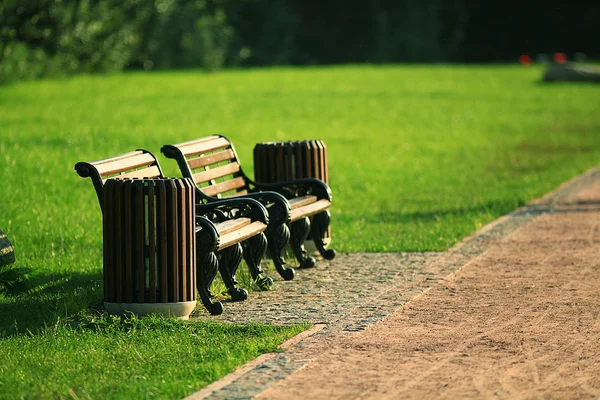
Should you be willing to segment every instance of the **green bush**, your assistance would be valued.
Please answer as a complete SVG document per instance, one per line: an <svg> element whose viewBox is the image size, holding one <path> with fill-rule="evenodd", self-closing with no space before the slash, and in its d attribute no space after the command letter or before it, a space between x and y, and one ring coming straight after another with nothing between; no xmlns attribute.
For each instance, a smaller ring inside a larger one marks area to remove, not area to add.
<svg viewBox="0 0 600 400"><path fill-rule="evenodd" d="M3 83L17 80L33 78L46 75L46 71L51 69L52 61L50 57L40 48L32 48L22 42L14 41L3 45L0 66L0 83Z"/></svg>
<svg viewBox="0 0 600 400"><path fill-rule="evenodd" d="M118 71L128 65L139 49L141 38L141 29L148 20L153 11L153 4L145 0L126 0L122 1L110 0L99 1L91 0L80 0L76 2L56 0L24 1L18 0L6 0L0 4L0 82L5 82L22 79L63 74Z"/></svg>
<svg viewBox="0 0 600 400"><path fill-rule="evenodd" d="M232 45L235 32L228 22L225 12L220 6L201 0L192 2L172 0L161 0L156 3L155 15L146 32L147 37L140 51L141 56L135 61L146 69L193 68L200 67L210 71L219 69L226 65L233 54Z"/></svg>
<svg viewBox="0 0 600 400"><path fill-rule="evenodd" d="M63 74L106 72L127 69L179 69L202 68L210 71L230 66L310 65L314 64L482 61L514 60L515 54L558 51L584 51L593 58L598 56L591 39L599 12L573 5L549 6L542 10L538 7L521 7L517 1L503 2L503 7L480 7L479 2L468 0L378 0L374 1L340 0L317 2L297 0L0 0L0 82ZM511 22L515 29L507 29L507 21ZM557 5L560 0L550 0Z"/></svg>
<svg viewBox="0 0 600 400"><path fill-rule="evenodd" d="M234 65L280 65L349 62L440 61L448 58L448 49L455 46L460 40L441 41L440 37L453 38L452 31L447 31L449 21L454 21L460 13L452 11L440 0L428 0L423 4L415 0L397 2L382 0L373 3L336 1L316 4L293 0L194 0L6 0L0 3L0 82L65 74L119 71L125 68L142 69L204 68L211 71Z"/></svg>

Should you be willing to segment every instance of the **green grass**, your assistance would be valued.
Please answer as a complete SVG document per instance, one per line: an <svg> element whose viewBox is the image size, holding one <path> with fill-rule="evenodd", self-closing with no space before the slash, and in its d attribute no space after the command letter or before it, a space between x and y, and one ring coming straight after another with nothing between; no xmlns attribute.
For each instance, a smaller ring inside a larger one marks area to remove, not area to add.
<svg viewBox="0 0 600 400"><path fill-rule="evenodd" d="M93 318L87 317L78 324L59 324L44 329L36 335L23 335L7 338L2 341L3 349L0 355L0 397L15 398L52 398L69 397L82 399L113 398L119 399L142 398L183 398L231 371L240 365L266 352L277 352L279 344L293 334L299 333L304 327L287 328L267 327L255 325L241 326L226 325L207 322L180 322L173 319L147 318L141 320L131 319L123 322L115 317ZM229 337L245 338L232 342Z"/></svg>
<svg viewBox="0 0 600 400"><path fill-rule="evenodd" d="M101 215L91 182L78 177L73 168L75 162L99 159L144 147L158 154L161 146L215 133L225 134L234 142L246 171L252 173L252 150L255 142L311 138L325 140L329 153L330 183L334 193L332 216L333 247L341 251L388 251L445 250L483 225L558 186L562 182L600 163L600 92L597 86L582 84L540 84L542 69L513 66L349 66L345 67L228 71L212 74L197 72L129 73L102 77L84 76L71 79L21 83L0 88L0 226L14 243L18 267L30 269L27 294L0 294L0 349L5 367L20 363L19 349L30 343L27 353L41 356L50 345L47 340L58 318L68 318L101 298ZM56 336L85 347L100 339L95 332L75 332L73 342L62 327ZM51 358L44 358L47 380L61 380L62 373L51 367ZM175 163L159 156L167 175L177 175ZM57 393L35 387L32 396L53 397ZM173 333L175 342L187 340L187 327ZM0 373L0 385L6 385L14 379ZM165 359L174 369L187 363ZM250 340L241 332L229 341ZM197 382L207 382L219 374L196 378ZM88 368L87 356L81 358L80 370ZM151 350L143 350L142 357L152 356ZM188 362L200 362L189 354ZM31 330L29 337L17 334ZM149 379L161 379L159 372Z"/></svg>

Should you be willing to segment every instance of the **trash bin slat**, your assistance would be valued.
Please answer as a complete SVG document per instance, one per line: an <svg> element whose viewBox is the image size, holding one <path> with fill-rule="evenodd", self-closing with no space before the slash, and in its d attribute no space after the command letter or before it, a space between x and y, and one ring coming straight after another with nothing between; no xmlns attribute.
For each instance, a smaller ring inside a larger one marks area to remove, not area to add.
<svg viewBox="0 0 600 400"><path fill-rule="evenodd" d="M157 249L156 240L156 212L155 189L154 190L155 183L151 179L148 183L148 242L149 274L149 301L154 304L157 300L157 266L156 253Z"/></svg>

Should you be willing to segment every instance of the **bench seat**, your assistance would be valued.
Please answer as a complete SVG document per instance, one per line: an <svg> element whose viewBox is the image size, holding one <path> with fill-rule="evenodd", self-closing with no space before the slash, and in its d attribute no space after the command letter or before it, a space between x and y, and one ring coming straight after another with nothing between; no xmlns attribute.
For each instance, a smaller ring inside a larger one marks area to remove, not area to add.
<svg viewBox="0 0 600 400"><path fill-rule="evenodd" d="M260 221L256 221L252 222L249 218L239 218L238 220L234 220L236 226L231 226L230 220L222 223L218 223L215 225L220 236L218 251L222 250L241 242L260 233L264 232L267 228L267 224Z"/></svg>
<svg viewBox="0 0 600 400"><path fill-rule="evenodd" d="M302 218L315 215L325 211L329 209L331 205L331 201L323 199L302 206L296 207L290 202L290 204L292 207L290 217L291 222L295 222ZM313 196L304 196L307 197L315 197Z"/></svg>

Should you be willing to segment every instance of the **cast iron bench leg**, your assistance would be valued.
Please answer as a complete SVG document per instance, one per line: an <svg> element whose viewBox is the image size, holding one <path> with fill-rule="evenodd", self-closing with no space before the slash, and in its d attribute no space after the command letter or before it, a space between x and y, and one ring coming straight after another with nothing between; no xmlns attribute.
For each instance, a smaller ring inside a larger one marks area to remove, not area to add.
<svg viewBox="0 0 600 400"><path fill-rule="evenodd" d="M203 304L211 315L220 315L223 311L223 307L221 303L212 301L213 296L210 290L210 287L216 275L218 267L218 260L214 252L203 252L201 247L197 245L197 261L198 265L197 272L197 289L200 295Z"/></svg>
<svg viewBox="0 0 600 400"><path fill-rule="evenodd" d="M273 283L272 277L262 277L262 270L260 266L260 263L267 249L267 239L263 232L244 241L242 245L243 249L243 257L250 270L253 279L261 289L268 289Z"/></svg>
<svg viewBox="0 0 600 400"><path fill-rule="evenodd" d="M330 222L330 211L325 211L317 214L313 217L313 221L311 229L311 236L314 242L316 247L319 252L325 259L330 260L334 259L336 254L333 249L325 249L323 240L325 233L328 229Z"/></svg>
<svg viewBox="0 0 600 400"><path fill-rule="evenodd" d="M308 236L310 229L310 221L307 216L296 221L291 224L291 236L290 245L295 256L299 263L300 268L307 268L314 267L316 260L312 257L308 256L304 246L304 242Z"/></svg>
<svg viewBox="0 0 600 400"><path fill-rule="evenodd" d="M224 283L233 301L241 301L247 299L248 293L245 289L239 288L236 286L238 283L235 276L240 263L242 259L242 246L238 243L223 250L218 253L219 265L219 271L222 277Z"/></svg>
<svg viewBox="0 0 600 400"><path fill-rule="evenodd" d="M276 226L270 227L266 231L268 243L268 251L277 271L284 280L291 280L295 277L295 272L293 268L285 268L286 263L283 257L283 253L290 240L290 233L289 229L285 223Z"/></svg>

